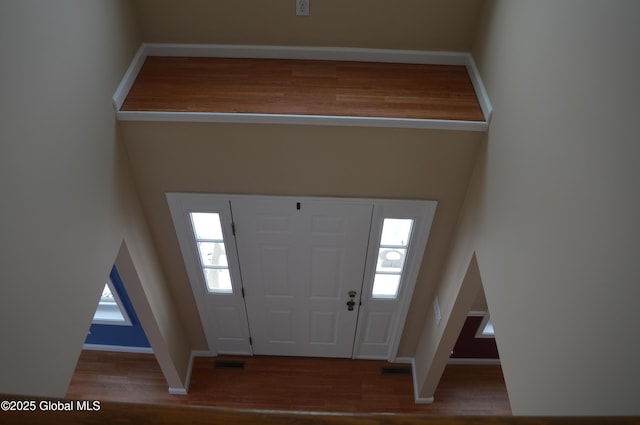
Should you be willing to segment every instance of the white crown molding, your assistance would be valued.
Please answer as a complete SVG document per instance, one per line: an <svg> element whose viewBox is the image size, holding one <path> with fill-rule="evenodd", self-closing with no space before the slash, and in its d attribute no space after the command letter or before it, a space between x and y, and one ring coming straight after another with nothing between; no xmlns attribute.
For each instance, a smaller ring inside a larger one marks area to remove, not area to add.
<svg viewBox="0 0 640 425"><path fill-rule="evenodd" d="M473 131L486 131L492 111L492 107L474 61L470 53L459 52L422 51L332 47L274 46L236 45L164 44L143 43L134 57L113 96L113 102L118 120L127 121L211 122L216 123L286 124L407 128ZM252 58L326 60L402 63L445 65L459 65L467 68L482 111L485 117L485 121L468 121L394 118L306 115L229 113L121 111L121 107L147 56Z"/></svg>

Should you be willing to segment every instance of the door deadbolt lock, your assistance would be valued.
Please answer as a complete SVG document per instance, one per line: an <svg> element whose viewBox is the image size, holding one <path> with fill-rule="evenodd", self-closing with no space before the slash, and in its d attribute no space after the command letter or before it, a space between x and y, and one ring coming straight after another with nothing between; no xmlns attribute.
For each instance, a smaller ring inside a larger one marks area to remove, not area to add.
<svg viewBox="0 0 640 425"><path fill-rule="evenodd" d="M348 311L354 311L355 301L354 299L357 293L357 292L352 290L348 292L348 297L349 295L350 299L346 304L348 308Z"/></svg>

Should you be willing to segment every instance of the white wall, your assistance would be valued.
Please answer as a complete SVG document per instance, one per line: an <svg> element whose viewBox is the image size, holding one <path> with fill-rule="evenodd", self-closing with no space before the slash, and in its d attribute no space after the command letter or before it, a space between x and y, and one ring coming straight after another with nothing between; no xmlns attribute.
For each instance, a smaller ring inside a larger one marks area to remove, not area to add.
<svg viewBox="0 0 640 425"><path fill-rule="evenodd" d="M2 340L0 354L0 393L51 396L64 396L103 286L123 240L129 238L131 246L146 246L144 223L124 150L121 146L110 98L141 41L135 9L130 1L120 0L98 1L43 1L3 0L0 4L0 190L2 195L0 213L1 280L0 291L0 333ZM137 258L149 263L154 253L135 252Z"/></svg>
<svg viewBox="0 0 640 425"><path fill-rule="evenodd" d="M640 414L640 341L638 337L640 288L640 138L637 131L640 114L640 48L640 1L543 1L505 0L487 2L474 53L494 107L494 116L488 136L486 154L481 154L472 182L462 220L464 224L450 263L461 263L475 251L496 334L512 410L517 415L573 415Z"/></svg>

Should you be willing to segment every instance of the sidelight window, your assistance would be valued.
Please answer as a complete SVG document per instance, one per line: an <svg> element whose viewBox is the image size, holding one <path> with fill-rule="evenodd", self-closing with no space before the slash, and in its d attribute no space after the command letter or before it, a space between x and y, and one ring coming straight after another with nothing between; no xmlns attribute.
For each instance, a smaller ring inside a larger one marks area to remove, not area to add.
<svg viewBox="0 0 640 425"><path fill-rule="evenodd" d="M384 218L378 250L378 255L372 293L372 298L378 298L397 299L408 250L413 223L413 219L406 219Z"/></svg>
<svg viewBox="0 0 640 425"><path fill-rule="evenodd" d="M224 237L219 213L190 213L191 222L196 242L201 266L208 291L214 293L233 293Z"/></svg>

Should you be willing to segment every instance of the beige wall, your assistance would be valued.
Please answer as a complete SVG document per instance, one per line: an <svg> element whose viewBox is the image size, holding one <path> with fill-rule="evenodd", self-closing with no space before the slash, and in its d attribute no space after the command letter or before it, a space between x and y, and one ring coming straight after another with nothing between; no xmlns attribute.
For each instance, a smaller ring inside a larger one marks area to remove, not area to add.
<svg viewBox="0 0 640 425"><path fill-rule="evenodd" d="M405 0L401 1L339 0L310 0L310 17L295 17L295 0L250 0L246 1L226 0L207 1L199 0L137 0L144 31L144 41L149 42L277 45L361 47L401 49L470 51L479 11L482 2L478 0Z"/></svg>
<svg viewBox="0 0 640 425"><path fill-rule="evenodd" d="M282 195L424 199L433 199L439 202L425 258L418 281L400 352L404 356L411 356L426 313L425 306L439 273L466 187L481 134L449 131L306 126L162 123L128 123L122 123L125 138L144 206L175 298L178 303L195 349L205 349L206 345L168 209L164 194L168 191Z"/></svg>
<svg viewBox="0 0 640 425"><path fill-rule="evenodd" d="M482 285L481 285L480 289L470 309L471 311L478 312L487 312L488 308L486 299Z"/></svg>
<svg viewBox="0 0 640 425"><path fill-rule="evenodd" d="M136 194L125 153L121 146L110 98L142 39L133 5L126 1L15 1L2 1L0 8L0 94L0 183L3 205L0 209L2 278L0 289L0 334L3 340L0 355L0 393L64 397L100 295L123 239L128 241L147 284L163 273L153 263L154 255Z"/></svg>
<svg viewBox="0 0 640 425"><path fill-rule="evenodd" d="M165 190L188 191L347 196L435 199L440 203L400 349L401 356L413 356L433 289L439 276L467 182L470 166L480 135L459 133L284 126L180 125L140 124L126 123L127 147L133 160L138 186L175 297L179 305L194 349L202 349L206 346L174 234L166 231L172 227L164 197ZM466 51L471 50L482 0L414 0L399 2L385 2L324 0L311 3L311 17L295 17L293 0L239 2L227 0L213 2L194 0L176 2L165 0L136 0L145 42L361 47L373 48ZM392 165L392 178L378 172L387 157L390 144L402 150Z"/></svg>
<svg viewBox="0 0 640 425"><path fill-rule="evenodd" d="M450 268L447 272L453 271L459 277L455 281L459 285L439 285L434 292L434 299L437 298L442 318L437 322L432 308L426 318L421 336L414 356L415 364L415 378L418 385L418 396L422 398L433 398L441 376L451 355L451 353L463 327L468 313L482 288L482 283L476 257L472 256L467 264L457 264L456 268ZM449 273L445 273L443 281L449 282Z"/></svg>
<svg viewBox="0 0 640 425"><path fill-rule="evenodd" d="M521 415L562 415L639 414L640 374L640 341L638 337L640 283L640 198L638 194L640 147L637 130L640 54L637 45L640 35L640 3L633 1L507 1L488 1L474 54L495 109L485 149L473 177L459 235L448 270L466 262L475 252L494 326L513 413ZM451 272L442 284L459 288L461 275ZM427 344L431 335L424 334L420 344Z"/></svg>
<svg viewBox="0 0 640 425"><path fill-rule="evenodd" d="M483 173L486 155L487 135L485 134L480 145L469 185L466 192L461 216L456 224L448 255L444 262L442 272L433 292L434 300L437 296L441 315L441 321L436 323L433 302L426 305L428 311L418 342L414 358L415 371L419 398L434 398L436 389L467 315L477 300L479 294L483 294L483 285L477 259L474 253L474 242L473 235L477 226L477 217L475 213L484 195L477 176Z"/></svg>

